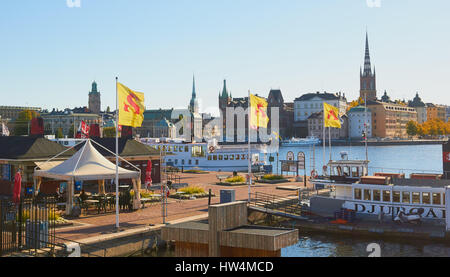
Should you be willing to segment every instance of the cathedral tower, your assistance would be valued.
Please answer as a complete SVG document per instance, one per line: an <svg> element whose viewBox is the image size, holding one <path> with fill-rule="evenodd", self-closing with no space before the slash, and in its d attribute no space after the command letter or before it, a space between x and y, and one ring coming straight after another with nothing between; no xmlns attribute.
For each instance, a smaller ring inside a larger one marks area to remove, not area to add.
<svg viewBox="0 0 450 277"><path fill-rule="evenodd" d="M376 83L376 79L375 66L373 72L372 71L370 57L369 48L368 35L366 32L365 60L364 58L364 70L360 69L360 97L364 100L367 96L367 100L371 100L373 101L377 100Z"/></svg>

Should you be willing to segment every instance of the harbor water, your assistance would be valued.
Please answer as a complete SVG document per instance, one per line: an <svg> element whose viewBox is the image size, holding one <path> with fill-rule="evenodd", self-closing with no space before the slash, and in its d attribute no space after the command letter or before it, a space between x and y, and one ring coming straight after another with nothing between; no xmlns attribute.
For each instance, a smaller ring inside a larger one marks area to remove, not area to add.
<svg viewBox="0 0 450 277"><path fill-rule="evenodd" d="M368 146L369 174L377 172L405 173L407 177L411 173L443 173L442 150L442 145L400 145L396 146ZM306 174L310 176L310 172L315 168L321 174L324 163L323 146L316 145L314 150L312 146L289 147L280 147L278 154L278 161L286 160L288 152L292 152L296 160L299 152L303 152L305 156ZM364 146L333 146L331 152L331 159L336 160L341 159L340 152L346 152L348 155L348 159L354 159L365 160L366 156L366 150ZM277 153L268 153L266 154L261 154L261 159L272 165L273 173L281 173L281 163L277 163ZM330 160L330 150L328 145L325 150L325 164ZM274 162L270 163L269 159L270 155L274 158ZM304 174L301 170L299 174Z"/></svg>

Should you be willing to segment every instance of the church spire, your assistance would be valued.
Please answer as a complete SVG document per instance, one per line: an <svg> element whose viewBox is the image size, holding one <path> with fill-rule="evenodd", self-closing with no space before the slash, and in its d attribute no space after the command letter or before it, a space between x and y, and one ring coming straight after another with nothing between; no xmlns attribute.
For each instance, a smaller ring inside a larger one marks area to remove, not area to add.
<svg viewBox="0 0 450 277"><path fill-rule="evenodd" d="M221 98L228 98L228 92L226 86L226 80L224 80L224 84L222 92Z"/></svg>
<svg viewBox="0 0 450 277"><path fill-rule="evenodd" d="M193 75L193 83L192 94L192 98L196 99L194 98L196 98L195 83L195 75Z"/></svg>
<svg viewBox="0 0 450 277"><path fill-rule="evenodd" d="M372 74L371 65L370 57L369 46L368 38L368 34L366 31L366 40L365 51L364 68L364 76L369 76Z"/></svg>

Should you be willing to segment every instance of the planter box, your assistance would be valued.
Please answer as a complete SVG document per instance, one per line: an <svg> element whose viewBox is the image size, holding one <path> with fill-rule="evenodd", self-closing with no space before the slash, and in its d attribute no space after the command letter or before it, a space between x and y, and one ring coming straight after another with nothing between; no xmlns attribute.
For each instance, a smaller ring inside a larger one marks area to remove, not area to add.
<svg viewBox="0 0 450 277"><path fill-rule="evenodd" d="M198 194L172 194L168 197L170 198L186 200L188 200L192 197L195 197L197 199L202 198L206 198L210 195L208 193L200 193ZM212 194L211 195L213 197L216 195Z"/></svg>
<svg viewBox="0 0 450 277"><path fill-rule="evenodd" d="M225 182L220 182L216 183L216 185L225 186L240 186L249 185L245 182L237 182L233 183Z"/></svg>
<svg viewBox="0 0 450 277"><path fill-rule="evenodd" d="M274 184L283 183L287 183L291 182L287 179L270 180L267 180L261 179L255 182L261 183Z"/></svg>

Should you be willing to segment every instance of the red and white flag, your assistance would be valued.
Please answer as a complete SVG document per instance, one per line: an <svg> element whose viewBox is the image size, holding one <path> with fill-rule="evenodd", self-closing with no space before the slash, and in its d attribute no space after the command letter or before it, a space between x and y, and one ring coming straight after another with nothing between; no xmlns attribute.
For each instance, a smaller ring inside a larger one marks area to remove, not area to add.
<svg viewBox="0 0 450 277"><path fill-rule="evenodd" d="M79 130L77 131L81 132L81 136L82 138L86 138L89 137L89 133L90 129L89 125L83 121L81 121L80 124Z"/></svg>

